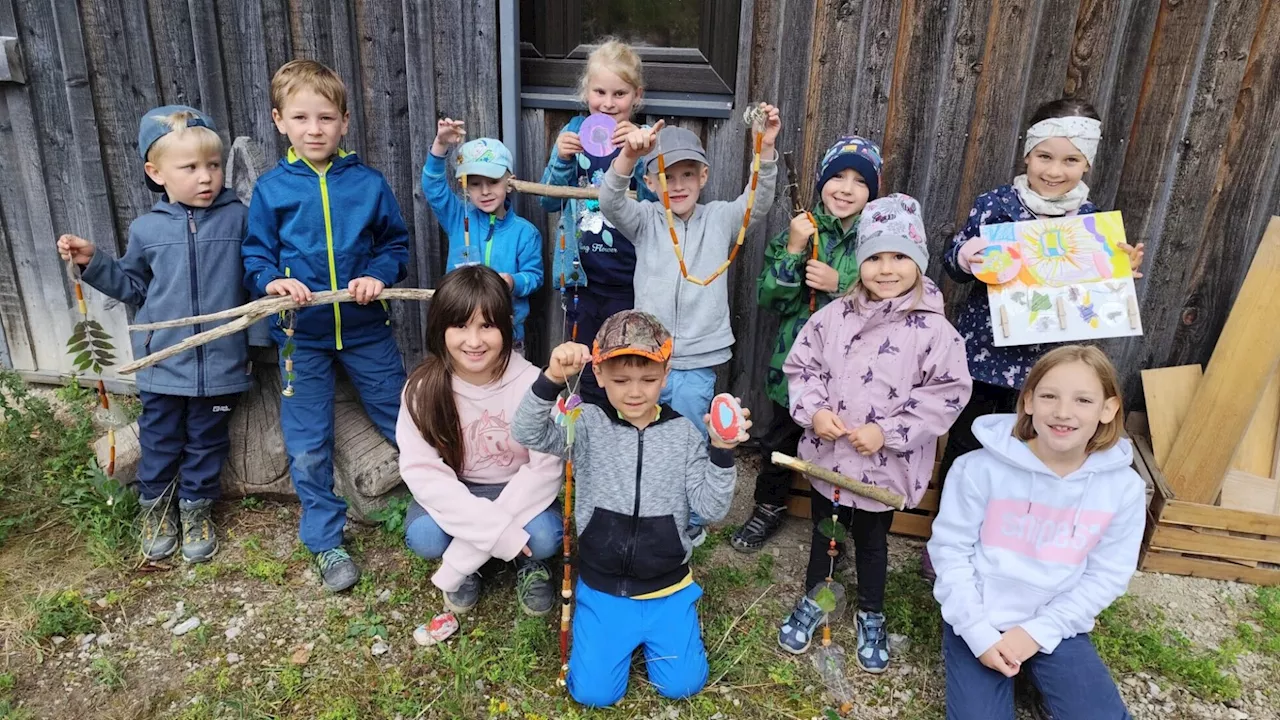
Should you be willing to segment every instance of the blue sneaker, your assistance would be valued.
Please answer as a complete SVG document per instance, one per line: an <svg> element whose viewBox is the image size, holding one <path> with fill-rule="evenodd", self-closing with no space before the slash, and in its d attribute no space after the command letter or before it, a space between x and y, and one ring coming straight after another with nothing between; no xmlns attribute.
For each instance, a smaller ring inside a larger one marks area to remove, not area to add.
<svg viewBox="0 0 1280 720"><path fill-rule="evenodd" d="M817 628L824 618L825 614L821 607L813 600L806 595L799 600L791 613L784 621L779 630L778 643L781 648L793 654L803 654L809 649Z"/></svg>
<svg viewBox="0 0 1280 720"><path fill-rule="evenodd" d="M883 673L887 669L889 661L889 645L888 636L885 626L885 617L883 613L868 612L859 610L856 617L857 633L857 663L864 671L875 674Z"/></svg>

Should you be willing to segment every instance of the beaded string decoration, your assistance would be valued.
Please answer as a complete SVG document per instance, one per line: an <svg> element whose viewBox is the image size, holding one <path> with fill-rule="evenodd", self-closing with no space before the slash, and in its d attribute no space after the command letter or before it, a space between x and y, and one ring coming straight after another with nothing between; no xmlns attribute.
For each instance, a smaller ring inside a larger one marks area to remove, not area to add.
<svg viewBox="0 0 1280 720"><path fill-rule="evenodd" d="M743 244L751 216L757 189L762 150L763 134L766 117L762 105L756 104L749 107L744 113L744 120L753 130L753 150L752 171L747 200L746 209L736 242L727 258L712 274L705 278L699 278L689 275L684 256L675 227L667 181L665 157L659 146L657 157L659 184L669 232L682 276L685 280L701 286L707 286L725 272L735 259Z"/></svg>
<svg viewBox="0 0 1280 720"><path fill-rule="evenodd" d="M845 672L845 650L832 642L830 623L843 613L846 603L846 594L843 585L833 579L838 550L838 543L848 538L844 528L839 522L838 513L840 506L840 487L833 487L832 517L819 523L819 532L830 538L827 553L829 560L829 569L823 584L815 589L813 600L823 611L822 641L820 647L814 652L812 660L831 696L836 701L839 714L846 715L852 710L853 691Z"/></svg>
<svg viewBox="0 0 1280 720"><path fill-rule="evenodd" d="M84 294L79 266L73 261L67 261L67 273L73 285L77 303L78 318L67 344L67 352L73 356L72 364L80 372L92 371L99 376L95 387L100 408L98 412L99 418L107 427L108 449L107 476L113 476L116 459L116 446L115 429L127 423L120 414L113 411L102 377L102 370L113 365L115 360L110 336L99 322L90 318Z"/></svg>
<svg viewBox="0 0 1280 720"><path fill-rule="evenodd" d="M819 260L820 236L816 219L811 211L806 210L805 212L808 220L813 224L815 231L812 240L812 260ZM817 291L811 287L809 301L809 309L811 313L816 311L817 299Z"/></svg>
<svg viewBox="0 0 1280 720"><path fill-rule="evenodd" d="M463 228L464 236L463 263L470 263L470 243L469 210L468 175L464 173L461 177L461 183L464 200Z"/></svg>
<svg viewBox="0 0 1280 720"><path fill-rule="evenodd" d="M285 385L282 391L282 396L291 398L294 394L293 382L295 377L293 366L293 358L295 347L294 335L296 324L296 310L289 310L284 312L284 330L286 337L286 341L280 353L284 361Z"/></svg>
<svg viewBox="0 0 1280 720"><path fill-rule="evenodd" d="M558 399L555 414L555 422L565 428L565 475L563 517L563 570L561 596L562 600L560 626L560 646L561 666L557 684L566 687L569 650L569 634L573 593L572 586L572 557L573 469L573 449L576 423L582 413L582 400L577 391L581 381L580 373L572 385L565 379L567 393Z"/></svg>

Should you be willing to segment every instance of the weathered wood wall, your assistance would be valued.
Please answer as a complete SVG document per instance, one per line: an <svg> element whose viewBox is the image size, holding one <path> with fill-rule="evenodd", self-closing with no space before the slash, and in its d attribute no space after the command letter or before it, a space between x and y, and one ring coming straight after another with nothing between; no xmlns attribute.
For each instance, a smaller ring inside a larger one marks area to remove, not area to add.
<svg viewBox="0 0 1280 720"><path fill-rule="evenodd" d="M781 106L785 125L779 148L795 156L802 194L808 200L814 164L835 134L854 131L878 140L886 152L884 190L908 192L922 200L936 258L979 193L1010 180L1018 170L1022 130L1035 105L1066 93L1094 102L1104 118L1104 143L1088 181L1099 206L1123 210L1131 241L1148 243L1147 278L1139 282L1146 337L1107 343L1133 397L1139 368L1207 360L1269 215L1280 209L1280 0L955 0L743 0L736 102L764 99ZM15 367L65 371L62 343L69 328L69 295L52 244L60 231L85 233L108 252L122 252L129 221L151 204L134 151L137 118L149 107L174 101L197 105L214 115L228 139L245 134L279 151L285 147L269 119L268 83L274 69L291 57L314 57L336 68L351 87L352 128L346 144L387 175L417 239L409 283L430 286L439 276L443 252L439 233L419 192L419 173L439 115L465 118L472 136L499 132L499 89L498 68L496 0L185 0L0 0L0 35L18 36L27 67L27 84L0 83L0 302L1 350ZM762 381L776 320L755 305L755 282L762 260L762 231L728 275L737 345L722 381L752 406L763 406ZM748 177L745 127L735 119L678 121L702 134L714 163L709 198L734 196ZM519 174L536 179L567 113L526 108L522 113ZM545 289L537 300L542 315L530 324L530 352L539 359L561 335L557 294ZM422 351L422 307L397 306L397 331L406 359L414 363ZM518 208L552 237L554 226L532 198L518 198ZM790 203L780 198L769 218L768 235L785 228ZM123 338L124 313L107 313L113 334Z"/></svg>

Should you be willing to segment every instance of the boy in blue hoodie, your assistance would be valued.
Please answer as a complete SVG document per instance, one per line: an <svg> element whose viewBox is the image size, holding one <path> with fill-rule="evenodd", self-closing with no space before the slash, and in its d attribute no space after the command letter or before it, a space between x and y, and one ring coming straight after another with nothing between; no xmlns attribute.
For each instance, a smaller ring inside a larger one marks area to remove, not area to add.
<svg viewBox="0 0 1280 720"><path fill-rule="evenodd" d="M533 224L515 214L508 196L507 180L512 174L513 162L511 152L497 139L482 138L462 144L456 158L456 176L464 183L469 202L464 204L450 189L446 177L446 156L451 147L461 142L465 136L464 122L446 118L438 121L437 133L422 172L422 184L425 197L448 237L447 272L465 265L482 264L498 272L507 283L513 295L515 353L524 354L524 322L529 312L529 297L542 285L543 277L540 233Z"/></svg>
<svg viewBox="0 0 1280 720"><path fill-rule="evenodd" d="M286 158L256 182L249 210L248 233L243 246L244 284L257 295L288 295L301 304L311 301L313 291L348 289L356 301L298 309L293 340L294 393L282 399L281 420L293 483L302 506L299 537L316 558L325 588L333 592L349 589L359 580L360 571L342 545L347 503L333 491L334 367L341 364L361 398L364 408L383 436L393 444L405 372L390 324L389 307L385 301L373 302L384 289L407 276L408 234L397 201L383 176L337 145L349 127L345 84L332 70L313 60L295 60L280 67L271 81L272 116L278 130L292 142ZM285 331L278 322L271 332L278 346L285 347Z"/></svg>
<svg viewBox="0 0 1280 720"><path fill-rule="evenodd" d="M82 280L106 295L137 308L136 323L157 322L231 309L247 299L239 280L241 274L240 251L247 211L233 190L223 187L222 143L209 116L186 106L164 106L149 111L139 123L138 152L145 164L147 186L164 196L131 224L126 254L118 260L98 251L90 241L66 234L57 241L61 256L82 266ZM206 562L217 550L216 530L211 518L212 503L221 495L219 476L230 447L229 421L239 393L250 388L246 335L236 333L138 371L136 381L143 409L138 421L141 452L137 473L142 513L140 549L149 562L167 558L180 547L185 562ZM158 330L131 336L133 355L137 360L212 327L213 323Z"/></svg>

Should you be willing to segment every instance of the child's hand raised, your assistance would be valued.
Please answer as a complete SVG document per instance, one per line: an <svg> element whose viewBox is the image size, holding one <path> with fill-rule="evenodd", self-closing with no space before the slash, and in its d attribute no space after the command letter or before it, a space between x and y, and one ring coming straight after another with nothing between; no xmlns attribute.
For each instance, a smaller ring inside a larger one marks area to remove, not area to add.
<svg viewBox="0 0 1280 720"><path fill-rule="evenodd" d="M590 360L590 351L584 344L568 342L560 345L552 351L547 369L544 374L547 379L562 385L567 383L568 378L580 372Z"/></svg>
<svg viewBox="0 0 1280 720"><path fill-rule="evenodd" d="M566 131L559 135L556 142L557 154L562 161L569 161L576 154L584 151L580 137L576 132Z"/></svg>
<svg viewBox="0 0 1280 720"><path fill-rule="evenodd" d="M765 127L763 132L762 145L762 150L768 150L773 149L778 135L781 129L782 125L778 109L774 106L767 103L761 103L761 111L765 116Z"/></svg>
<svg viewBox="0 0 1280 720"><path fill-rule="evenodd" d="M749 439L748 430L752 427L752 423L750 419L751 411L747 408L742 406L742 416L744 419L740 426L738 436L732 441L724 441L714 430L708 433L712 446L723 449L731 450L741 443L745 442ZM710 428L711 424L711 416L709 413L704 416L704 425ZM740 399L736 398L735 399L741 404Z"/></svg>
<svg viewBox="0 0 1280 720"><path fill-rule="evenodd" d="M849 434L841 419L832 411L825 409L818 411L813 418L813 430L820 438L833 442Z"/></svg>
<svg viewBox="0 0 1280 720"><path fill-rule="evenodd" d="M92 242L71 234L64 234L56 241L59 254L64 261L70 260L80 265L86 265L91 261L96 249Z"/></svg>
<svg viewBox="0 0 1280 720"><path fill-rule="evenodd" d="M1128 256L1133 276L1136 280L1144 275L1137 271L1143 262L1145 243L1140 243L1133 247L1127 243L1122 243L1117 246L1121 251L1125 252Z"/></svg>
<svg viewBox="0 0 1280 720"><path fill-rule="evenodd" d="M790 221L787 249L792 254L799 254L804 252L809 240L817 231L810 214L806 212L800 212Z"/></svg>
<svg viewBox="0 0 1280 720"><path fill-rule="evenodd" d="M976 274L976 271L982 266L983 262L980 256L981 251L986 247L988 243L980 237L976 237L967 241L960 246L957 259L959 267L970 274Z"/></svg>
<svg viewBox="0 0 1280 720"><path fill-rule="evenodd" d="M854 447L861 455L869 456L879 451L884 446L884 436L883 431L877 423L869 423L861 426L849 433L849 438Z"/></svg>
<svg viewBox="0 0 1280 720"><path fill-rule="evenodd" d="M656 144L659 131L665 126L665 120L660 120L648 128L638 128L633 130L626 135L621 145L623 154L633 161L644 156L650 152Z"/></svg>
<svg viewBox="0 0 1280 720"><path fill-rule="evenodd" d="M611 137L611 142L614 147L620 147L625 140L626 136L637 129L637 126L628 120L617 121L615 129Z"/></svg>
<svg viewBox="0 0 1280 720"><path fill-rule="evenodd" d="M437 133L436 140L448 146L458 144L464 141L466 135L465 122L460 120L454 120L450 118L443 118L437 122Z"/></svg>

